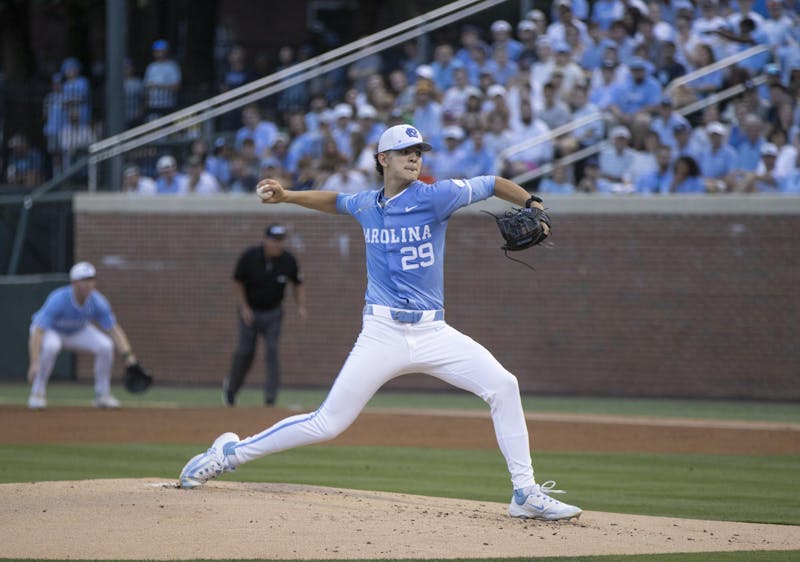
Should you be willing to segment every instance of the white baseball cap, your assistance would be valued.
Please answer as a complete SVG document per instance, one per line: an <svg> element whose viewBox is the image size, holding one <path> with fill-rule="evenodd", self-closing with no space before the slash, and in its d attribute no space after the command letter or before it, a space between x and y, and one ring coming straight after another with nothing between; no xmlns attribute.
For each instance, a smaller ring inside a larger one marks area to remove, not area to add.
<svg viewBox="0 0 800 562"><path fill-rule="evenodd" d="M72 266L69 273L70 281L75 281L94 278L96 277L96 271L94 266L91 263L83 261L85 262L79 262Z"/></svg>
<svg viewBox="0 0 800 562"><path fill-rule="evenodd" d="M718 134L724 136L727 132L726 126L719 122L715 121L710 123L706 127L706 129L709 134Z"/></svg>
<svg viewBox="0 0 800 562"><path fill-rule="evenodd" d="M423 141L422 135L415 127L405 124L401 124L386 129L382 134L379 140L377 153L393 150L401 150L413 146L418 146L423 152L432 150L431 145Z"/></svg>

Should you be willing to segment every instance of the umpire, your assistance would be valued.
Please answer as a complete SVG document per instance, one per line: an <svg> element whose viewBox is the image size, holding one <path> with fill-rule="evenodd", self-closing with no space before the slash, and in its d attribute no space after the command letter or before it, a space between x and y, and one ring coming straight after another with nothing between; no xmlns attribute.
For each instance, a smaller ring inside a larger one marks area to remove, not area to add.
<svg viewBox="0 0 800 562"><path fill-rule="evenodd" d="M275 405L280 382L278 348L283 312L282 303L287 282L291 282L298 315L302 321L306 316L305 293L298 264L294 256L283 248L287 230L283 224L272 224L267 228L261 245L250 247L243 252L239 258L233 276L236 288L239 316L239 339L233 358L230 374L223 384L223 398L226 405L234 406L237 393L241 387L253 361L257 335L262 333L265 343L266 379L264 393L265 405Z"/></svg>

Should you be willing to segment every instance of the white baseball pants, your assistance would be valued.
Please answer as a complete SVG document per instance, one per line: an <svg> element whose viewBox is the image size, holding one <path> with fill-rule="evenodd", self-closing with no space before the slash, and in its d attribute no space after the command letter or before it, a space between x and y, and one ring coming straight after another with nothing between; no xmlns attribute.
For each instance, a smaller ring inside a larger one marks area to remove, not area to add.
<svg viewBox="0 0 800 562"><path fill-rule="evenodd" d="M40 368L33 381L31 393L37 395L45 396L47 384L55 364L56 358L62 349L74 351L88 352L94 354L94 387L95 395L100 396L108 395L110 391L111 372L114 356L114 345L112 339L92 324L88 324L76 333L66 334L48 329L44 330L40 353Z"/></svg>
<svg viewBox="0 0 800 562"><path fill-rule="evenodd" d="M440 320L404 323L373 315L365 315L362 330L353 348L322 405L314 412L289 417L255 435L246 438L234 447L230 460L234 466L279 451L332 439L341 433L351 424L378 389L389 380L407 373L427 373L459 388L472 392L489 404L499 447L506 460L514 488L518 489L535 484L530 452L529 440L516 377L510 373L481 345Z"/></svg>

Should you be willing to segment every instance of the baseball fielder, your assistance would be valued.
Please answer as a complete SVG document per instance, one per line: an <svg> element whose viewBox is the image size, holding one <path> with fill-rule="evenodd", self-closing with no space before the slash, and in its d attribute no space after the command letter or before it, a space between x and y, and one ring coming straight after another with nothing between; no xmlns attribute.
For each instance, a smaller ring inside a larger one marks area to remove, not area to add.
<svg viewBox="0 0 800 562"><path fill-rule="evenodd" d="M350 215L362 225L365 242L368 280L362 330L323 404L313 413L291 416L255 435L242 439L232 432L221 434L207 451L190 459L180 474L181 487L193 488L237 466L275 452L332 439L348 427L378 389L389 380L407 373L424 372L477 395L489 404L498 444L507 464L514 490L508 513L514 517L555 520L579 517L582 509L551 498L555 482L535 483L529 445L529 439L516 378L506 370L486 349L445 322L443 279L445 235L449 217L458 209L494 195L513 204L539 206L522 187L504 178L489 176L449 180L428 184L418 181L422 163L422 153L431 149L417 129L406 124L388 128L379 139L375 165L385 181L382 189L350 194L316 191L288 191L276 180L266 179L259 183L256 191L264 204L290 203L325 212Z"/></svg>
<svg viewBox="0 0 800 562"><path fill-rule="evenodd" d="M125 359L127 366L137 362L125 332L117 322L107 298L96 290L96 270L90 262L79 262L70 269L70 285L58 288L51 292L44 304L33 316L30 328L28 381L32 384L27 406L34 410L46 408L46 387L57 357L62 348L72 350L89 352L94 355L94 406L100 408L119 408L121 403L110 393L110 383L115 344Z"/></svg>

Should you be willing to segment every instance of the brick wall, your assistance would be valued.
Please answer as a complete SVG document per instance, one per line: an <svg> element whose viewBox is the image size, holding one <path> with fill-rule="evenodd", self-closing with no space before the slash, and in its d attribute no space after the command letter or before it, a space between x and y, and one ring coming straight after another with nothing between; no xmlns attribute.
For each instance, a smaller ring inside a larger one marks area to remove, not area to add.
<svg viewBox="0 0 800 562"><path fill-rule="evenodd" d="M555 228L552 246L514 255L534 263L535 272L507 260L498 249L500 238L491 219L471 208L452 217L448 234L446 282L447 322L481 342L519 379L523 392L574 395L800 399L800 313L797 292L800 271L797 247L800 224L799 199L704 200L550 199ZM249 198L139 199L113 195L82 195L76 201L76 259L94 261L99 271L98 288L108 296L137 353L162 381L218 384L227 373L237 332L231 272L242 249L259 241L266 223L283 220L291 229L288 247L299 258L306 278L310 319L301 324L289 297L281 347L284 383L293 386L329 386L358 334L365 286L363 240L359 227L351 218L326 215L285 206L264 207ZM431 377L412 375L390 382L392 388L446 388ZM248 381L253 387L263 382L263 362L259 356ZM91 372L84 360L79 373ZM496 200L485 207L499 210Z"/></svg>

